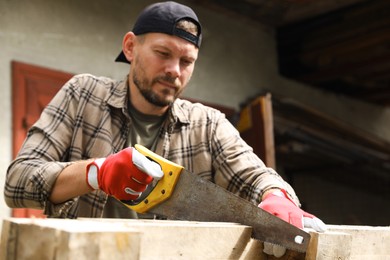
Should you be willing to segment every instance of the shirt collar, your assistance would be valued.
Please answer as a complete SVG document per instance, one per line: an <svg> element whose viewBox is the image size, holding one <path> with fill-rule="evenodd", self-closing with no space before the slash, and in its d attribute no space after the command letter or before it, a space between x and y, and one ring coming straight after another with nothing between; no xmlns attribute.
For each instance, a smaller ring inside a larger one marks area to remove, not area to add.
<svg viewBox="0 0 390 260"><path fill-rule="evenodd" d="M189 117L189 110L184 108L187 106L188 106L188 101L177 98L174 102L170 110L172 112L170 112L172 120L175 122L179 121L180 123L187 124L190 122Z"/></svg>
<svg viewBox="0 0 390 260"><path fill-rule="evenodd" d="M125 108L127 107L128 93L129 88L128 85L128 76L127 76L121 81L117 81L113 87L111 94L107 99L107 103L112 106L118 108Z"/></svg>

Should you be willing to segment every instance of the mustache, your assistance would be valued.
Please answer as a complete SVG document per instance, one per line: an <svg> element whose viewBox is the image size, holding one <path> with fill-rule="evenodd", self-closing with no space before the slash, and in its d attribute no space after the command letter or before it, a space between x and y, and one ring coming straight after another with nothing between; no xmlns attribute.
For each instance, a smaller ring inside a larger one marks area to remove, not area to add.
<svg viewBox="0 0 390 260"><path fill-rule="evenodd" d="M168 75L164 75L162 76L158 76L154 78L152 83L157 83L158 81L162 81L166 82L170 84L172 84L176 87L179 88L180 86L176 81L176 77L172 77Z"/></svg>

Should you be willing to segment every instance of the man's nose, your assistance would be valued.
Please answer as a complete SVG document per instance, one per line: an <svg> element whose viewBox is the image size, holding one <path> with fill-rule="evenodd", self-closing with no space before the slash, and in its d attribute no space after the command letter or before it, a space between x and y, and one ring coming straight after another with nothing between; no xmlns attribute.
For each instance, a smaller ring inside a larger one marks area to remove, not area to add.
<svg viewBox="0 0 390 260"><path fill-rule="evenodd" d="M180 77L181 73L180 66L180 61L175 59L171 59L173 60L168 61L165 68L165 73L171 77L173 78L177 78Z"/></svg>

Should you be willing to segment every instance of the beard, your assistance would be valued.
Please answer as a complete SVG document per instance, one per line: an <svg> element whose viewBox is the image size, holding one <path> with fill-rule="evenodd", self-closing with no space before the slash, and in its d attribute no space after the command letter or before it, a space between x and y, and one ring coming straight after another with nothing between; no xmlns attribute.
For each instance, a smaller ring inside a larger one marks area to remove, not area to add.
<svg viewBox="0 0 390 260"><path fill-rule="evenodd" d="M180 84L175 81L178 79L167 74L158 76L150 80L146 75L144 63L136 56L132 66L136 66L133 71L132 79L134 84L140 92L145 99L150 103L154 105L159 107L163 107L170 106L180 94L184 88ZM160 93L153 89L153 86L159 82L165 82L170 84L174 86L174 88L169 87L165 88L162 88Z"/></svg>
<svg viewBox="0 0 390 260"><path fill-rule="evenodd" d="M144 98L150 103L154 105L159 107L163 107L170 106L175 100L179 95L182 92L178 90L181 88L175 83L176 79L168 75L162 76L158 76L149 81L146 77L141 77L135 70L133 76L133 81L135 85L138 89ZM167 82L167 83L174 84L178 87L174 89L175 92L172 96L172 88L166 88L162 89L161 94L154 91L152 86L160 81Z"/></svg>

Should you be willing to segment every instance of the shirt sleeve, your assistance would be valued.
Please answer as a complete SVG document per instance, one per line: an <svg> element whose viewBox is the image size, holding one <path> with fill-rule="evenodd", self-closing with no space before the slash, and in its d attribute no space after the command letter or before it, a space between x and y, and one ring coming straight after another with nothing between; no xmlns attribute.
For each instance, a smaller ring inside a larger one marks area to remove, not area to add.
<svg viewBox="0 0 390 260"><path fill-rule="evenodd" d="M274 169L267 167L261 159L254 153L252 148L240 137L239 133L233 125L227 120L222 113L216 121L214 132L212 135L213 167L215 171L214 179L217 184L238 195L256 204L260 204L263 193L272 188L278 188L286 190L290 197L299 205L299 201L293 189Z"/></svg>
<svg viewBox="0 0 390 260"><path fill-rule="evenodd" d="M16 158L9 166L7 171L4 195L7 205L11 207L22 207L44 209L46 214L55 216L60 213L55 210L61 208L62 212L73 205L72 201L65 202L63 205L51 205L49 198L53 186L59 173L71 163L65 161L68 148L72 133L74 107L77 106L77 88L74 87L75 83L75 79L71 79L56 95L46 108L43 111L38 121L31 127L23 144Z"/></svg>

